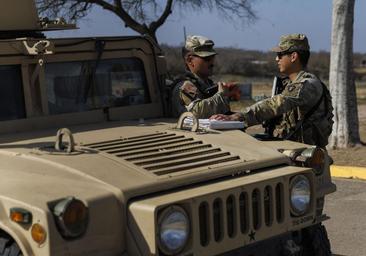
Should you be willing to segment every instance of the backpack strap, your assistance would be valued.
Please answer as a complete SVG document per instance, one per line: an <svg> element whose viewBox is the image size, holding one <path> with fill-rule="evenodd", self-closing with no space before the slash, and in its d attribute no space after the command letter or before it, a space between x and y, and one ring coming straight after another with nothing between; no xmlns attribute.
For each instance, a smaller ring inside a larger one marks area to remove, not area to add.
<svg viewBox="0 0 366 256"><path fill-rule="evenodd" d="M288 140L289 139L297 132L306 120L308 120L309 117L315 113L315 112L319 107L325 97L325 90L327 90L327 89L323 82L321 82L322 88L323 89L322 94L320 98L317 102L304 116L304 118L297 123L293 131L288 134L284 139Z"/></svg>

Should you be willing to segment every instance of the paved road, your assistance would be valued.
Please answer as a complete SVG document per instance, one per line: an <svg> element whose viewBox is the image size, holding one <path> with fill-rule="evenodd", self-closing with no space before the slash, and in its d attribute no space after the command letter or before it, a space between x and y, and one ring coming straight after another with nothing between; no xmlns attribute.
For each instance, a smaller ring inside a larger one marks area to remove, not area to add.
<svg viewBox="0 0 366 256"><path fill-rule="evenodd" d="M335 256L366 256L366 181L342 179L333 179L337 186L337 192L327 197L325 212L332 218L324 223L327 228L332 247L332 251Z"/></svg>

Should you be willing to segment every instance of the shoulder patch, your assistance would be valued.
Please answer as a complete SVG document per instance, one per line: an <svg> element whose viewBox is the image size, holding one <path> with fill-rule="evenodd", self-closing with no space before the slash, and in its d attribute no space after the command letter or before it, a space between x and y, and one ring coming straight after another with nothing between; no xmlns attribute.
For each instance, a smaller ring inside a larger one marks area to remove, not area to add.
<svg viewBox="0 0 366 256"><path fill-rule="evenodd" d="M187 106L193 101L197 98L198 94L198 88L193 84L189 81L185 81L181 87L180 86L180 91L179 96L183 105Z"/></svg>
<svg viewBox="0 0 366 256"><path fill-rule="evenodd" d="M193 97L197 94L197 90L198 90L196 86L194 85L189 81L185 81L181 87L181 91L184 93L189 95Z"/></svg>
<svg viewBox="0 0 366 256"><path fill-rule="evenodd" d="M293 97L298 97L299 94L302 89L303 85L302 83L292 83L287 85L282 93L284 96Z"/></svg>

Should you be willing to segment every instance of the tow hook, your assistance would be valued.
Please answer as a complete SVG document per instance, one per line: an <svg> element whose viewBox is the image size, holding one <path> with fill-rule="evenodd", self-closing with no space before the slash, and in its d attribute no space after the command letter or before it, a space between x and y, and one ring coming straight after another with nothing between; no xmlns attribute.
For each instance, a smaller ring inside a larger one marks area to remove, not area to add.
<svg viewBox="0 0 366 256"><path fill-rule="evenodd" d="M73 152L75 148L75 144L73 136L71 132L68 128L62 128L58 130L56 136L55 149L58 151L64 151L70 154L71 153ZM63 140L64 135L66 136L68 140L68 144L67 147L64 145Z"/></svg>
<svg viewBox="0 0 366 256"><path fill-rule="evenodd" d="M184 128L184 120L187 118L191 118L193 123L192 126L191 131L193 132L197 132L199 128L199 121L197 117L191 112L185 112L181 114L177 123L177 124L176 128L179 129L183 130Z"/></svg>

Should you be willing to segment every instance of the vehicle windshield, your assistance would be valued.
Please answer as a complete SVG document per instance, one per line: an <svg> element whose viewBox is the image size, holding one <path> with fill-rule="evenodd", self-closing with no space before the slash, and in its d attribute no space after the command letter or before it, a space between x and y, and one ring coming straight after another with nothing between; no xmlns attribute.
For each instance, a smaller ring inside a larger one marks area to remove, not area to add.
<svg viewBox="0 0 366 256"><path fill-rule="evenodd" d="M124 58L120 59L112 59L96 61L91 60L56 63L48 63L45 67L46 84L49 110L49 114L58 114L84 111L109 107L114 107L144 104L151 102L146 80L144 67L142 61L136 58Z"/></svg>

